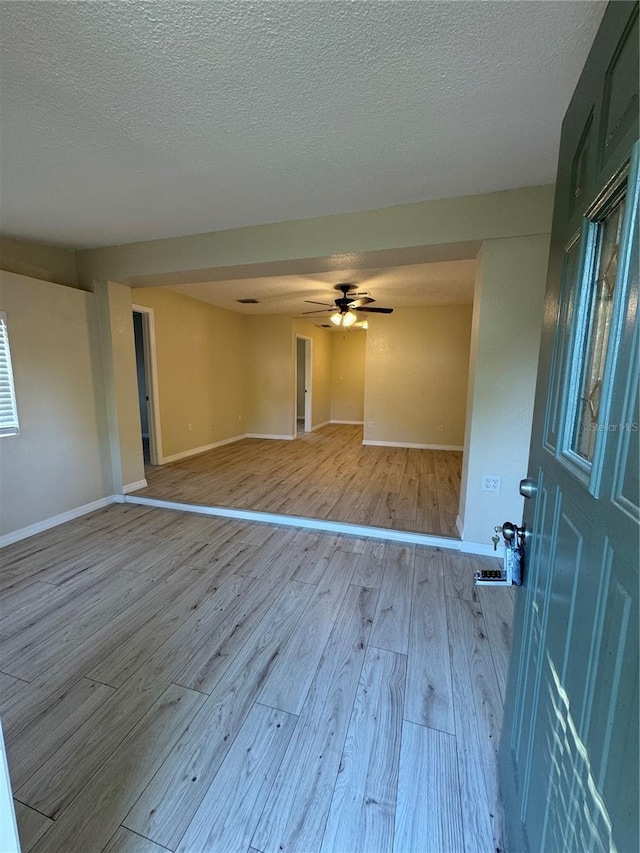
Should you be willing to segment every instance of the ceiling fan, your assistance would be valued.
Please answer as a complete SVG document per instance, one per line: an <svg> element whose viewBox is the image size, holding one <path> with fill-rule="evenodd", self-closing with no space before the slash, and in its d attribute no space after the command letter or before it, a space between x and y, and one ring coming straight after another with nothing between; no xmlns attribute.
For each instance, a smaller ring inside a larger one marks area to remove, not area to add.
<svg viewBox="0 0 640 853"><path fill-rule="evenodd" d="M358 318L354 312L361 312L389 314L393 312L392 308L371 307L371 303L376 301L371 297L358 295L356 285L349 283L339 283L333 288L342 293L341 297L336 298L333 306L326 303L309 300L303 300L309 304L324 305L324 308L306 312L302 314L317 314L329 311L333 312L329 319L337 326L349 327L355 323Z"/></svg>

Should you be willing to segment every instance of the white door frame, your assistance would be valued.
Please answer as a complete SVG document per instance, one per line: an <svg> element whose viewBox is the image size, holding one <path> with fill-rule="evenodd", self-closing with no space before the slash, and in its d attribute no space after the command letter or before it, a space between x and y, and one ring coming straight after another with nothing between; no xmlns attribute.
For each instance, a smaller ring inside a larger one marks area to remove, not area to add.
<svg viewBox="0 0 640 853"><path fill-rule="evenodd" d="M312 432L312 353L313 339L296 333L295 356L294 385L295 392L294 419L294 428L293 433L297 436L297 397L298 363L297 354L298 340L303 340L305 343L304 351L305 355L305 397L304 432Z"/></svg>
<svg viewBox="0 0 640 853"><path fill-rule="evenodd" d="M141 314L142 320L145 372L145 379L148 399L147 403L149 427L150 461L152 465L160 465L164 463L163 455L158 390L154 309L144 306L132 304L132 312Z"/></svg>

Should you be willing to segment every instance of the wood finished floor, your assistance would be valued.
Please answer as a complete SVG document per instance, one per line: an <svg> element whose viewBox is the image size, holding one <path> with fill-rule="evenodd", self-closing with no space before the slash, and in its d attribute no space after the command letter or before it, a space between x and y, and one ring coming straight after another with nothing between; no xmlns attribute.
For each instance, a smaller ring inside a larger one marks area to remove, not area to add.
<svg viewBox="0 0 640 853"><path fill-rule="evenodd" d="M24 853L144 853L216 851L223 853L441 853L493 851L502 845L495 758L501 721L513 599L511 590L473 587L472 569L494 561L436 549L125 505L116 505L3 549L0 560L0 708Z"/></svg>
<svg viewBox="0 0 640 853"><path fill-rule="evenodd" d="M299 436L293 441L247 439L163 466L145 468L148 487L135 495L209 506L214 505L333 520L458 538L455 522L458 513L462 452L362 446L362 426L333 424Z"/></svg>

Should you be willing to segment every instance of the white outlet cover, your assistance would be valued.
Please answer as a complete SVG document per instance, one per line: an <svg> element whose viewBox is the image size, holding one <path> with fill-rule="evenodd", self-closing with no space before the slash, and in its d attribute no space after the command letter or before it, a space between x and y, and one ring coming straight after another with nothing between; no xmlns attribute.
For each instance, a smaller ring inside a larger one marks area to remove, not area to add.
<svg viewBox="0 0 640 853"><path fill-rule="evenodd" d="M482 480L481 489L484 491L495 492L499 492L501 489L501 477L497 475L483 475Z"/></svg>

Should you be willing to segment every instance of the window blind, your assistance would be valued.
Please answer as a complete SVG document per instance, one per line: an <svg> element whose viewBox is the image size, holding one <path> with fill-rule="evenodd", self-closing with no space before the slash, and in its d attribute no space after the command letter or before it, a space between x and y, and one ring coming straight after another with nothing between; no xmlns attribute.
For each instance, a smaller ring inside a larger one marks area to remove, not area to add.
<svg viewBox="0 0 640 853"><path fill-rule="evenodd" d="M0 311L0 436L17 434L19 429L15 390L10 351L6 315Z"/></svg>

